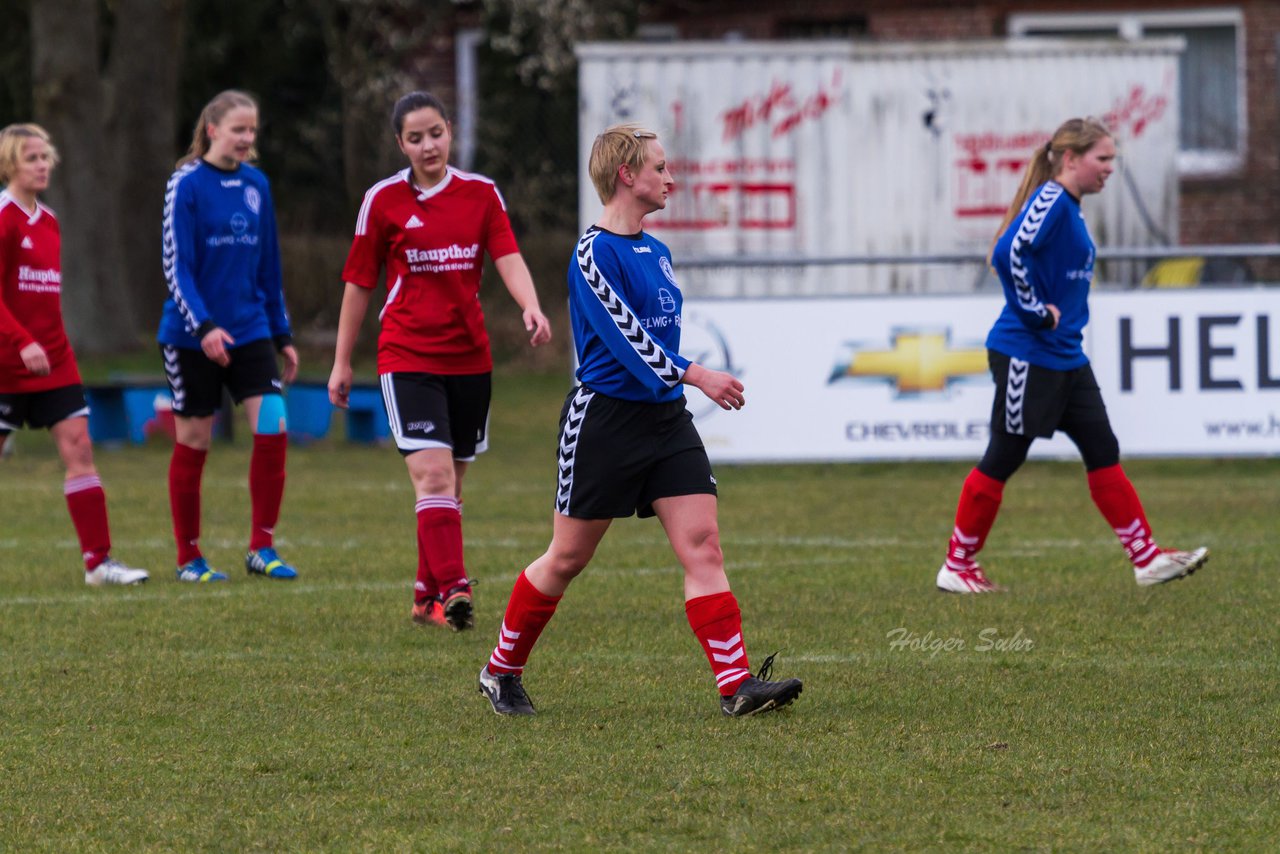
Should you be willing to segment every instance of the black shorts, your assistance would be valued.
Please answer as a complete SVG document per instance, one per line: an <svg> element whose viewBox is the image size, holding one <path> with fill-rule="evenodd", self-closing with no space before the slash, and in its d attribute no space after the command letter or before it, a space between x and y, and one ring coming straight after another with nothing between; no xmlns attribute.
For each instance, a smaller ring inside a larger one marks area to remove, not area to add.
<svg viewBox="0 0 1280 854"><path fill-rule="evenodd" d="M260 339L227 350L231 362L224 368L206 356L202 350L160 345L166 377L173 400L172 410L175 415L194 418L212 416L221 408L223 386L237 404L250 397L283 393L275 347L271 339Z"/></svg>
<svg viewBox="0 0 1280 854"><path fill-rule="evenodd" d="M16 393L0 393L0 435L6 435L22 427L24 423L34 428L49 428L66 419L79 416L87 416L89 412L82 384L73 384L43 391Z"/></svg>
<svg viewBox="0 0 1280 854"><path fill-rule="evenodd" d="M454 375L408 372L395 372L380 375L381 389L391 431L400 453L406 456L417 451L434 448L450 448L456 461L469 462L488 448L487 433L491 394L491 374Z"/></svg>
<svg viewBox="0 0 1280 854"><path fill-rule="evenodd" d="M1041 367L988 349L989 365L996 387L993 404L991 426L992 431L1024 436L1049 438L1059 429L1067 430L1075 425L1109 421L1099 387L1090 365L1071 370L1061 371Z"/></svg>
<svg viewBox="0 0 1280 854"><path fill-rule="evenodd" d="M663 498L695 494L717 494L716 483L705 449L683 398L673 402L658 404L634 402L608 397L581 386L569 393L561 413L558 455L558 479L555 508L563 515L581 519L623 518L636 514L642 517L654 516L653 501Z"/></svg>

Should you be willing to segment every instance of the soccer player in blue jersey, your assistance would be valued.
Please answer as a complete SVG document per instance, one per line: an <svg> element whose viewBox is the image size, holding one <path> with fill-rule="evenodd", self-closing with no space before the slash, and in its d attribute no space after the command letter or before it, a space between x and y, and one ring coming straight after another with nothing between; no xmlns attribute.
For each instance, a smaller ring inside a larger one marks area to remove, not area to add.
<svg viewBox="0 0 1280 854"><path fill-rule="evenodd" d="M273 536L284 492L287 433L282 387L295 378L299 363L284 302L273 202L266 176L251 164L259 120L256 101L244 93L228 89L206 104L197 122L189 152L178 163L166 189L163 226L163 263L170 295L165 304L158 336L175 415L176 441L169 472L170 501L177 552L177 578L184 582L224 581L228 576L210 567L199 547L201 476L212 437L213 421L225 387L235 402L244 406L254 437L249 476L252 528L245 565L251 575L288 580L298 574L274 551ZM284 360L283 376L277 361L277 351Z"/></svg>
<svg viewBox="0 0 1280 854"><path fill-rule="evenodd" d="M738 604L730 590L719 540L716 483L703 445L686 406L682 384L695 386L723 409L740 409L744 403L744 385L729 373L704 368L679 354L682 296L673 272L669 248L643 230L643 217L664 207L674 184L657 135L634 124L611 127L594 140L588 169L604 208L603 216L579 240L569 266L570 313L578 360L577 385L568 395L561 415L558 476L552 538L548 550L519 575L508 603L497 645L479 677L479 688L499 715L535 714L520 677L534 645L571 581L584 570L614 518L657 516L683 568L686 616L713 670L723 714L742 717L790 704L802 691L801 680L767 681L772 655L754 677L749 670Z"/></svg>
<svg viewBox="0 0 1280 854"><path fill-rule="evenodd" d="M1034 153L995 240L990 260L1003 286L1006 304L986 340L995 388L989 446L964 483L946 556L935 585L944 592L983 593L1003 590L988 579L976 558L988 536L1000 506L1004 484L1022 464L1034 439L1062 431L1077 445L1085 465L1091 497L1120 540L1142 587L1167 582L1194 573L1209 557L1206 547L1190 552L1161 549L1153 538L1140 499L1119 463L1119 447L1082 343L1089 312L1087 301L1096 252L1080 207L1082 196L1101 191L1114 168L1116 146L1108 129L1095 119L1069 119Z"/></svg>

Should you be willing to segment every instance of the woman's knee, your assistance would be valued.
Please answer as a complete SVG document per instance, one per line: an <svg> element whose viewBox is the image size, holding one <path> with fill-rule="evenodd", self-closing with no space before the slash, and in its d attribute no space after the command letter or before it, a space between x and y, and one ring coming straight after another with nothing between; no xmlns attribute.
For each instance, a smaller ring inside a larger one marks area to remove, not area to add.
<svg viewBox="0 0 1280 854"><path fill-rule="evenodd" d="M718 527L715 524L696 529L690 533L688 544L689 549L697 554L716 559L722 559L722 552Z"/></svg>
<svg viewBox="0 0 1280 854"><path fill-rule="evenodd" d="M581 573L589 563L594 554L594 549L588 549L583 547L563 548L553 543L547 554L547 569L557 576L566 580L571 580Z"/></svg>
<svg viewBox="0 0 1280 854"><path fill-rule="evenodd" d="M73 417L56 423L50 430L59 454L67 468L92 468L92 444L85 417Z"/></svg>
<svg viewBox="0 0 1280 854"><path fill-rule="evenodd" d="M446 456L441 460L436 454L424 459L408 458L407 463L411 479L419 495L454 495L456 490L456 476L453 461Z"/></svg>
<svg viewBox="0 0 1280 854"><path fill-rule="evenodd" d="M1101 423L1072 431L1069 435L1077 445L1087 471L1092 471L1113 466L1119 463L1120 455L1119 442L1109 424Z"/></svg>
<svg viewBox="0 0 1280 854"><path fill-rule="evenodd" d="M988 446L977 467L980 472L988 477L1001 482L1007 482L1026 459L1033 437L1019 436L997 431L992 433Z"/></svg>

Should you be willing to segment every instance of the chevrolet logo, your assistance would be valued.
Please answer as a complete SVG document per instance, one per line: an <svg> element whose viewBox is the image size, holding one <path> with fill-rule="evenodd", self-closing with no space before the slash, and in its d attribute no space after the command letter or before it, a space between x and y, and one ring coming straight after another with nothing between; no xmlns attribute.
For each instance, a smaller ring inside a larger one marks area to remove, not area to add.
<svg viewBox="0 0 1280 854"><path fill-rule="evenodd" d="M949 350L950 332L897 331L892 337L893 348L889 350L855 350L846 365L837 363L828 384L844 379L883 379L894 384L899 395L944 391L950 383L966 375L983 374L988 370L986 347Z"/></svg>

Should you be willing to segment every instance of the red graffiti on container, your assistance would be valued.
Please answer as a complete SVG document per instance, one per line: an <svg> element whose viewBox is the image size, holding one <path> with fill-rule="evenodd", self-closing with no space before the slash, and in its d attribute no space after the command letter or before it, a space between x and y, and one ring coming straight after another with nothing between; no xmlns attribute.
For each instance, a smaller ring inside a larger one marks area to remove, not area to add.
<svg viewBox="0 0 1280 854"><path fill-rule="evenodd" d="M961 218L989 218L1003 215L1032 153L1050 138L1051 132L1043 130L1026 130L1005 133L993 131L955 134L954 143L958 155L954 163L954 216Z"/></svg>
<svg viewBox="0 0 1280 854"><path fill-rule="evenodd" d="M739 137L748 130L760 124L770 125L772 136L776 138L786 135L805 122L820 118L835 104L842 82L841 69L835 69L828 84L819 84L815 92L803 96L796 93L792 84L773 80L767 91L750 97L724 111L720 116L723 127L723 139L727 142Z"/></svg>
<svg viewBox="0 0 1280 854"><path fill-rule="evenodd" d="M1169 99L1161 93L1148 94L1143 86L1134 84L1126 94L1118 97L1109 111L1103 115L1102 121L1112 132L1124 137L1132 139L1138 138L1151 123L1158 121L1169 107Z"/></svg>

